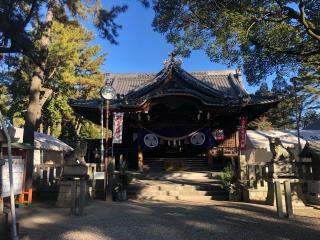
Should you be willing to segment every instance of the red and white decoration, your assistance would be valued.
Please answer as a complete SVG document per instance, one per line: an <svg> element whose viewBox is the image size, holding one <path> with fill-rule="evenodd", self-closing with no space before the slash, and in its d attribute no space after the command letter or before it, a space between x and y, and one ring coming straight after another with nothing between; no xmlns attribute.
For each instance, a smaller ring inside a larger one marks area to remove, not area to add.
<svg viewBox="0 0 320 240"><path fill-rule="evenodd" d="M223 129L214 129L212 133L213 136L215 140L224 140L224 133Z"/></svg>
<svg viewBox="0 0 320 240"><path fill-rule="evenodd" d="M123 121L124 113L114 113L113 120L113 140L112 142L117 144L121 144L122 142L123 123Z"/></svg>

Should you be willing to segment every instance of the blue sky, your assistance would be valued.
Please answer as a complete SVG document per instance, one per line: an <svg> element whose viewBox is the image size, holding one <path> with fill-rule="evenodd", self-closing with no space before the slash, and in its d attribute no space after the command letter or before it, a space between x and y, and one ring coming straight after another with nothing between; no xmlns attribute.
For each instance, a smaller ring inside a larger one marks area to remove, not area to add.
<svg viewBox="0 0 320 240"><path fill-rule="evenodd" d="M169 53L173 50L173 46L167 43L164 36L156 32L154 32L151 25L154 14L152 9L145 9L138 1L133 0L129 1L123 1L129 5L129 7L127 11L119 16L116 21L124 27L119 31L119 35L118 39L119 45L113 45L103 39L99 38L97 33L97 39L92 42L95 44L99 44L103 47L103 51L108 53L107 59L102 70L105 72L159 72L163 67L163 61L167 58ZM225 65L211 62L204 52L199 50L200 51L194 51L190 57L183 59L183 68L188 71L213 70L223 70L229 68ZM257 87L249 87L245 81L246 89L250 92L254 92ZM108 1L108 5L116 4L122 1L112 0L113 1ZM92 26L86 25L90 29L94 28Z"/></svg>

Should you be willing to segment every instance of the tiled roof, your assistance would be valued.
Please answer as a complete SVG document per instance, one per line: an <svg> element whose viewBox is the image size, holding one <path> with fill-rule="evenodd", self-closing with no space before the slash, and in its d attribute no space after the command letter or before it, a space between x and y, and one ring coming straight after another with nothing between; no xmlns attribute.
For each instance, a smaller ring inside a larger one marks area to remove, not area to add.
<svg viewBox="0 0 320 240"><path fill-rule="evenodd" d="M266 104L267 108L270 108L271 104L278 102L274 97L266 98L251 96L245 91L241 78L241 74L235 70L202 71L188 72L181 68L181 61L175 58L173 54L169 58L165 63L164 68L158 73L115 73L109 74L108 79L112 81L112 85L116 92L117 98L111 101L111 106L115 109L133 108L140 107L144 104L152 99L161 98L165 96L189 96L195 98L200 101L205 105L218 106L227 106L242 107L250 105L262 105ZM85 108L90 109L99 108L100 100L81 101L70 101L69 104L74 108Z"/></svg>
<svg viewBox="0 0 320 240"><path fill-rule="evenodd" d="M206 85L211 88L222 92L229 95L238 95L239 89L243 88L242 84L239 82L234 83L230 78L236 76L235 70L220 70L222 71L216 70L218 71L202 71L190 72L190 75L199 80ZM125 95L132 91L149 83L156 77L157 73L113 73L108 76L114 81L112 85L118 94L122 94Z"/></svg>

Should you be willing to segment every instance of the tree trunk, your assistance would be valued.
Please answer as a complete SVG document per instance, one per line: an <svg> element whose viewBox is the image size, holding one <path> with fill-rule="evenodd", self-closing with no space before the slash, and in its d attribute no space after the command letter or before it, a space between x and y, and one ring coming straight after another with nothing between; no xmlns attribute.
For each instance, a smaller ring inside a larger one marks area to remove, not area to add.
<svg viewBox="0 0 320 240"><path fill-rule="evenodd" d="M76 133L78 137L80 135L81 127L82 129L82 124L83 123L79 122L76 128Z"/></svg>
<svg viewBox="0 0 320 240"><path fill-rule="evenodd" d="M25 118L24 134L23 139L24 143L28 143L33 146L34 144L34 132L38 129L40 122L41 115L41 111L43 104L43 100L41 97L42 86L42 82L44 77L44 73L46 66L48 54L48 49L50 42L50 37L52 25L53 15L53 8L54 0L53 0L48 3L48 8L45 21L45 24L40 41L40 52L39 61L40 65L36 67L31 78L31 83L29 93L29 104ZM25 186L27 190L32 187L33 160L34 156L33 151L30 152L27 157L26 185ZM46 92L45 94L46 98L48 98Z"/></svg>
<svg viewBox="0 0 320 240"><path fill-rule="evenodd" d="M76 121L74 129L77 137L79 136L83 123L82 122L82 118L81 116L77 118Z"/></svg>
<svg viewBox="0 0 320 240"><path fill-rule="evenodd" d="M293 83L294 89L295 108L296 126L298 142L299 160L301 160L300 154L302 150L301 142L300 129L300 125L301 119L302 109L299 108L298 96L296 82L294 79Z"/></svg>

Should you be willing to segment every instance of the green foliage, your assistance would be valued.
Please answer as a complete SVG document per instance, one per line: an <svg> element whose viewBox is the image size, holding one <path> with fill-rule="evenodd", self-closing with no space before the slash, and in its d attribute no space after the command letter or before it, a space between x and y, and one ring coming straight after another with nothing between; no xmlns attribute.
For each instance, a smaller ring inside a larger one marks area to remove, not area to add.
<svg viewBox="0 0 320 240"><path fill-rule="evenodd" d="M320 114L313 110L308 110L304 115L302 119L302 126L303 128L308 126L310 124L314 122L319 119L320 119Z"/></svg>
<svg viewBox="0 0 320 240"><path fill-rule="evenodd" d="M255 130L270 130L274 128L272 124L273 123L269 121L267 116L264 115L254 120L248 124L248 129Z"/></svg>
<svg viewBox="0 0 320 240"><path fill-rule="evenodd" d="M90 122L85 122L80 131L79 136L80 138L85 139L97 139L101 138L101 132L100 126L98 126Z"/></svg>
<svg viewBox="0 0 320 240"><path fill-rule="evenodd" d="M254 84L261 82L269 75L277 71L295 72L302 68L310 78L312 84L315 80L315 75L319 76L320 48L320 20L319 13L320 6L318 0L301 1L291 0L250 1L226 0L157 0L152 2L155 13L153 24L155 30L166 35L168 41L176 46L178 52L183 55L188 56L192 49L203 49L213 62L224 62L230 65L238 64L243 66L245 74L249 83ZM319 77L317 77L317 84L319 84ZM313 91L317 89L313 86Z"/></svg>
<svg viewBox="0 0 320 240"><path fill-rule="evenodd" d="M115 191L127 190L125 189L127 189L129 185L132 180L132 176L127 172L127 166L125 160L120 167L120 169L118 179L116 185Z"/></svg>
<svg viewBox="0 0 320 240"><path fill-rule="evenodd" d="M89 123L79 116L74 114L72 109L67 102L71 98L77 98L88 99L97 96L99 89L103 86L105 75L101 73L100 68L106 58L106 54L100 54L101 47L97 45L88 45L95 37L92 32L87 30L77 22L70 22L64 25L56 21L53 23L47 63L43 82L43 86L53 90L52 96L46 102L43 109L41 120L43 131L56 137L73 138L77 136L84 137L95 138L99 135L99 131L94 125ZM11 69L10 75L12 79L8 84L10 92L12 96L12 106L9 114L14 124L19 126L23 125L24 110L27 109L30 81L35 64L28 57L18 58L13 57L9 60L15 65Z"/></svg>
<svg viewBox="0 0 320 240"><path fill-rule="evenodd" d="M7 90L7 86L3 85L0 85L0 111L4 114L2 115L6 115L9 109L9 101L10 103L8 88Z"/></svg>
<svg viewBox="0 0 320 240"><path fill-rule="evenodd" d="M34 63L38 63L38 57L42 54L37 50L37 45L33 33L28 30L30 26L37 28L43 26L42 15L50 5L53 7L54 20L64 24L72 18L77 19L79 18L86 21L90 20L97 28L102 36L112 43L117 44L116 38L118 35L118 29L122 27L114 21L116 17L127 9L127 5L116 5L108 9L104 7L100 0L94 0L90 1L84 0L60 1L45 0L39 1L27 0L23 1L13 0L0 0L0 54L13 53L21 53L33 60ZM41 27L35 32L41 33Z"/></svg>
<svg viewBox="0 0 320 240"><path fill-rule="evenodd" d="M60 136L61 126L68 122L74 125L76 135L83 137L95 138L99 135L99 131L94 125L87 122L79 116L74 115L72 110L68 103L68 99L73 98L78 98L87 99L93 97L104 84L104 74L100 72L100 68L105 60L106 54L99 54L101 47L97 45L89 46L89 42L94 39L94 33L87 31L80 25L73 22L67 25L54 22L52 36L47 65L47 78L45 82L45 86L53 90L53 94L46 107L43 112L43 119L47 130L49 126L55 134L54 135ZM85 129L81 133L82 125Z"/></svg>
<svg viewBox="0 0 320 240"><path fill-rule="evenodd" d="M297 80L297 78L292 78L291 84L285 80L281 74L278 75L273 82L273 86L271 92L266 90L264 86L263 88L264 90L259 89L256 93L258 95L268 95L272 94L279 97L280 101L277 108L272 109L267 112L261 122L257 120L253 122L251 127L254 129L261 129L265 128L268 129L268 125L267 121L271 123L273 128L280 129L296 129L298 124L300 128L305 125L304 120L306 116L306 122L308 118L307 114L316 106L319 105L320 96L309 92L305 83Z"/></svg>
<svg viewBox="0 0 320 240"><path fill-rule="evenodd" d="M221 178L224 188L229 189L230 189L232 183L233 177L233 172L231 164L227 165L229 166L224 167L224 168L220 174L220 178Z"/></svg>

